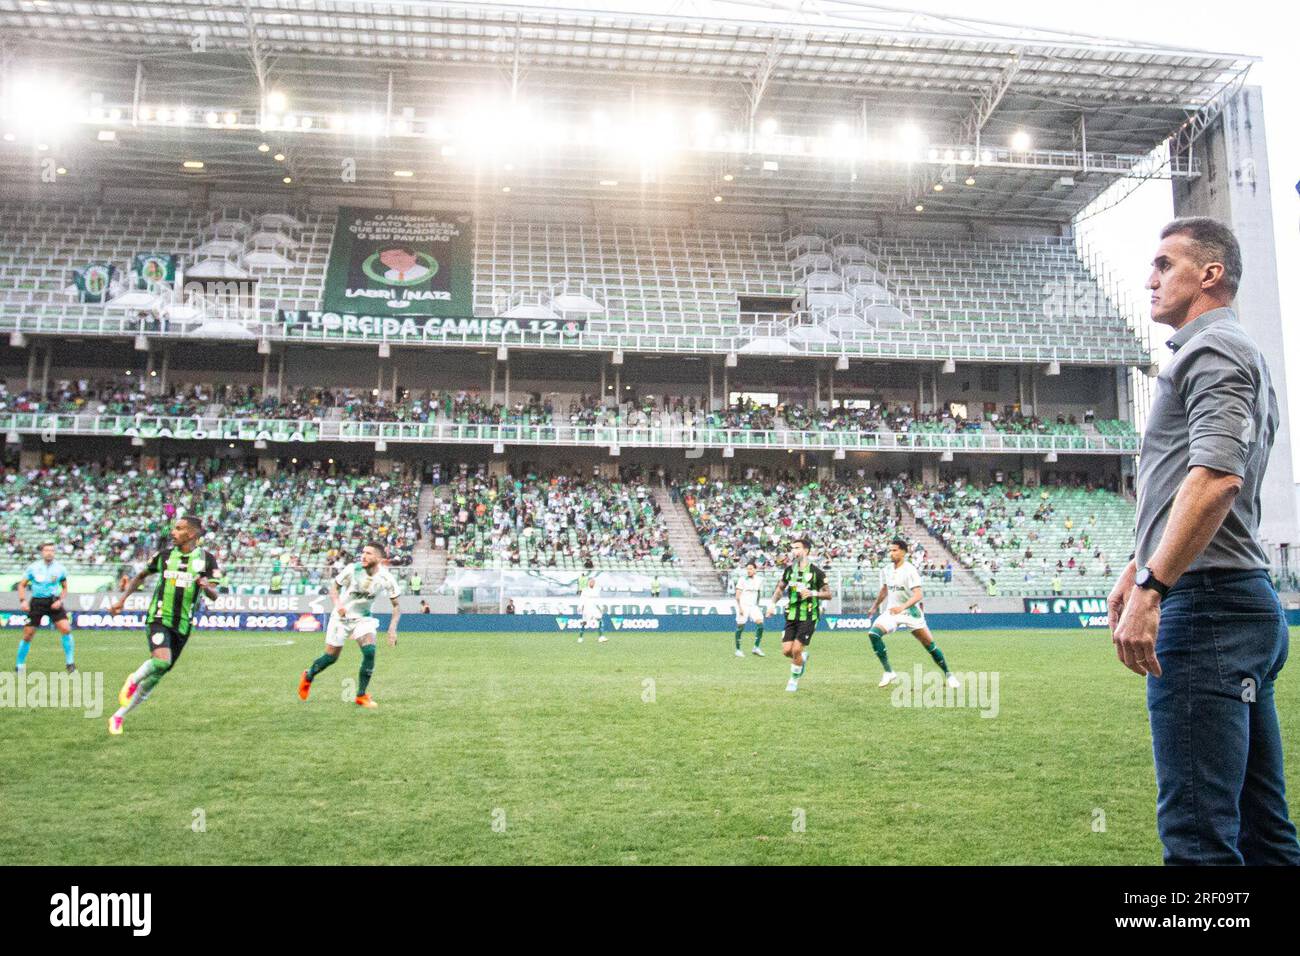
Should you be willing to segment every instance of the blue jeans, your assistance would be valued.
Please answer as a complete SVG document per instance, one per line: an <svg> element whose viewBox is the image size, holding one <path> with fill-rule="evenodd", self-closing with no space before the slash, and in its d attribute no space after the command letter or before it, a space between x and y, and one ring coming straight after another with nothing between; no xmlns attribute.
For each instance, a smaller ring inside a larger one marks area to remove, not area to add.
<svg viewBox="0 0 1300 956"><path fill-rule="evenodd" d="M1282 742L1275 708L1274 683L1288 655L1286 615L1265 570L1191 573L1184 575L1162 601L1156 651L1164 676L1146 678L1157 785L1157 825L1166 864L1211 864L1300 865L1300 846L1286 804Z"/></svg>

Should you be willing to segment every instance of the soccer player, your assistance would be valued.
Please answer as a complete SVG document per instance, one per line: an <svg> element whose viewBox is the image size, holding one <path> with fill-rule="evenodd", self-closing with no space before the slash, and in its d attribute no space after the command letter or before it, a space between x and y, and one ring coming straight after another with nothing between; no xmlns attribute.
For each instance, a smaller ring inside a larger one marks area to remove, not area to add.
<svg viewBox="0 0 1300 956"><path fill-rule="evenodd" d="M945 674L947 687L960 688L959 680L950 672L945 658L928 628L923 611L923 591L921 577L913 565L907 560L907 544L901 539L896 537L889 546L888 553L892 567L882 568L880 592L867 615L875 617L868 634L874 651L884 670L878 686L886 687L898 678L891 669L882 635L901 629L910 631L922 645ZM886 599L890 602L886 613L875 616Z"/></svg>
<svg viewBox="0 0 1300 956"><path fill-rule="evenodd" d="M381 591L390 597L392 614L387 634L388 646L395 646L400 611L398 598L399 586L393 574L382 566L387 552L381 543L373 542L363 548L360 562L343 567L331 583L330 594L334 607L327 626L324 651L301 676L297 694L303 701L308 698L312 682L319 673L336 662L347 639L355 638L362 654L355 704L368 709L376 709L377 705L366 691L374 671L376 636L380 621L370 615L372 606Z"/></svg>
<svg viewBox="0 0 1300 956"><path fill-rule="evenodd" d="M17 651L16 670L23 675L32 639L43 618L48 617L50 624L60 631L67 673L75 673L74 652L74 640L65 606L68 587L66 570L60 562L55 561L55 544L46 542L40 546L40 560L30 563L18 585L20 607L28 616Z"/></svg>
<svg viewBox="0 0 1300 956"><path fill-rule="evenodd" d="M740 645L745 623L752 622L755 626L755 638L752 653L758 656L765 656L760 646L764 631L764 613L759 599L763 589L762 579L757 573L756 562L751 561L746 564L745 574L738 579L735 592L736 606L735 656L744 657Z"/></svg>
<svg viewBox="0 0 1300 956"><path fill-rule="evenodd" d="M603 612L600 606L600 593L594 575L586 580L586 588L580 593L579 607L582 618L578 643L583 642L586 629L590 627L597 630L599 643L607 642L608 638L603 634Z"/></svg>
<svg viewBox="0 0 1300 956"><path fill-rule="evenodd" d="M163 547L137 575L129 581L122 595L110 608L111 613L120 615L128 598L154 573L161 575L146 613L146 625L151 655L125 682L119 695L120 707L109 720L109 732L113 735L121 735L125 716L148 699L159 681L175 666L189 639L200 592L212 601L219 595L212 580L218 569L216 558L212 553L197 547L204 528L198 517L186 515L176 521L171 532L173 547Z"/></svg>
<svg viewBox="0 0 1300 956"><path fill-rule="evenodd" d="M799 679L805 674L810 656L807 649L820 616L821 601L830 599L832 595L824 571L810 562L811 540L806 536L793 542L791 546L791 559L778 582L769 606L769 613L775 613L776 604L785 593L788 597L785 628L782 639L782 653L791 659L791 675L786 688L788 692L797 692Z"/></svg>

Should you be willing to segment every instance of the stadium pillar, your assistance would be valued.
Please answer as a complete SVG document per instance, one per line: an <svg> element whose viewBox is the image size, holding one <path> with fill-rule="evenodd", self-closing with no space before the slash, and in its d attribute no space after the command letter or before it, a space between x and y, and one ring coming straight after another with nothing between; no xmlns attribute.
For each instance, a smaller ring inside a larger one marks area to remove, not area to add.
<svg viewBox="0 0 1300 956"><path fill-rule="evenodd" d="M278 400L283 398L284 392L284 377L286 358L285 350L281 350L278 355L277 376L276 395Z"/></svg>
<svg viewBox="0 0 1300 956"><path fill-rule="evenodd" d="M714 367L712 357L708 361L708 393L707 410L711 411L715 410L714 402L715 382L715 378ZM604 377L602 366L602 394L603 392Z"/></svg>
<svg viewBox="0 0 1300 956"><path fill-rule="evenodd" d="M144 377L142 384L142 390L147 393L156 394L158 390L155 379L155 356L153 350L150 348L146 355L146 363Z"/></svg>
<svg viewBox="0 0 1300 956"><path fill-rule="evenodd" d="M1120 457L1119 465L1120 477L1119 491L1124 494L1133 494L1136 480L1135 458L1129 454Z"/></svg>
<svg viewBox="0 0 1300 956"><path fill-rule="evenodd" d="M269 384L270 360L269 353L263 353L263 363L261 389L261 395L265 398Z"/></svg>
<svg viewBox="0 0 1300 956"><path fill-rule="evenodd" d="M49 383L52 355L52 346L47 344L44 351L40 387L40 393L42 396L46 395Z"/></svg>
<svg viewBox="0 0 1300 956"><path fill-rule="evenodd" d="M510 392L511 391L510 382L511 372L509 360L508 358L504 364L504 378L503 405L508 407L510 403Z"/></svg>
<svg viewBox="0 0 1300 956"><path fill-rule="evenodd" d="M1033 457L1022 456L1021 460L1022 470L1022 483L1027 487L1038 487L1041 483L1041 477L1040 464L1038 459Z"/></svg>
<svg viewBox="0 0 1300 956"><path fill-rule="evenodd" d="M1292 467L1290 424L1269 172L1261 89L1256 86L1246 86L1228 101L1218 119L1208 128L1195 147L1202 157L1202 173L1197 179L1175 179L1172 184L1175 216L1206 215L1228 223L1239 240L1245 269L1234 307L1243 325L1269 361L1272 381L1281 416L1260 497L1265 504L1261 520L1261 536L1275 544L1300 542Z"/></svg>
<svg viewBox="0 0 1300 956"><path fill-rule="evenodd" d="M833 366L829 369L828 376L828 400L831 407L834 408L835 402L835 395L834 368Z"/></svg>
<svg viewBox="0 0 1300 956"><path fill-rule="evenodd" d="M724 407L730 407L730 402L729 398L730 394L729 370L724 363L723 372L723 394L722 398Z"/></svg>
<svg viewBox="0 0 1300 956"><path fill-rule="evenodd" d="M37 346L34 339L28 347L28 362L26 386L26 391L34 391L36 374L37 354Z"/></svg>
<svg viewBox="0 0 1300 956"><path fill-rule="evenodd" d="M161 368L159 376L159 393L165 393L167 388L167 380L169 371L171 351L171 345L167 344L163 346L161 358Z"/></svg>
<svg viewBox="0 0 1300 956"><path fill-rule="evenodd" d="M497 360L491 357L489 372L489 406L495 404L496 388L496 370Z"/></svg>
<svg viewBox="0 0 1300 956"><path fill-rule="evenodd" d="M598 407L605 407L607 403L607 390L605 361L602 357L600 364L599 391L599 398ZM712 372L710 366L710 397L712 392Z"/></svg>

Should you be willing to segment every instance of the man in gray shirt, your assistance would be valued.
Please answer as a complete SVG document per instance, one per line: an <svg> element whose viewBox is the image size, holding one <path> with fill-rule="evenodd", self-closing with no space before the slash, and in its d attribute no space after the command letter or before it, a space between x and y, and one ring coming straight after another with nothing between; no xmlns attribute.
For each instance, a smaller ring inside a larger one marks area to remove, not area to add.
<svg viewBox="0 0 1300 956"><path fill-rule="evenodd" d="M1266 360L1229 307L1243 274L1239 245L1230 229L1216 220L1199 217L1174 220L1163 229L1149 281L1153 319L1176 330L1168 344L1175 355L1160 374L1144 435L1138 473L1136 550L1109 597L1110 624L1119 660L1145 677L1157 781L1157 825L1167 864L1300 864L1300 848L1286 805L1281 738L1274 703L1274 682L1288 655L1287 618L1269 578L1267 555L1259 540L1260 489L1280 416Z"/></svg>

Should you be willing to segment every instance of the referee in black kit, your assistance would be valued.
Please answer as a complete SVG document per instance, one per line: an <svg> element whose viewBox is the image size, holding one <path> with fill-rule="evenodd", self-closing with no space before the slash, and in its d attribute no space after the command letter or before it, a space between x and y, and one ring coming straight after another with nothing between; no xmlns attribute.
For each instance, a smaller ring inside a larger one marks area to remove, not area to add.
<svg viewBox="0 0 1300 956"><path fill-rule="evenodd" d="M1119 659L1130 669L1145 676L1157 783L1157 826L1167 864L1300 864L1300 847L1287 810L1281 736L1274 704L1274 683L1288 655L1287 619L1269 577L1267 554L1259 541L1260 489L1280 417L1266 359L1230 308L1242 275L1241 250L1230 228L1211 218L1176 219L1163 228L1149 279L1153 319L1175 330L1168 342L1174 356L1159 376L1144 435L1139 465L1135 554L1109 596L1109 619Z"/></svg>

